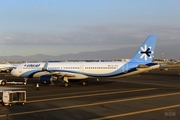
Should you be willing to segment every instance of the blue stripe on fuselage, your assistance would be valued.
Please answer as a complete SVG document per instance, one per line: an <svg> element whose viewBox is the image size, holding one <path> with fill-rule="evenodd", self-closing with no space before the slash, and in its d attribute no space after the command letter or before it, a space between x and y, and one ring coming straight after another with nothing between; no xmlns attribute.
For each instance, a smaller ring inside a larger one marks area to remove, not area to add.
<svg viewBox="0 0 180 120"><path fill-rule="evenodd" d="M137 70L136 67L140 64L143 64L141 63L137 64L139 63L133 62L129 62L127 63L126 63L121 67L115 71L110 73L102 74L94 74L83 72L68 70L50 70L53 72L65 72L72 73L81 74L91 77L112 77L121 75L136 71ZM26 72L20 75L20 77L24 77L28 76L29 78L33 78L33 76L37 73L42 72L44 71L38 70L32 70L27 72ZM150 67L158 64L156 63L144 63L144 65L146 65Z"/></svg>

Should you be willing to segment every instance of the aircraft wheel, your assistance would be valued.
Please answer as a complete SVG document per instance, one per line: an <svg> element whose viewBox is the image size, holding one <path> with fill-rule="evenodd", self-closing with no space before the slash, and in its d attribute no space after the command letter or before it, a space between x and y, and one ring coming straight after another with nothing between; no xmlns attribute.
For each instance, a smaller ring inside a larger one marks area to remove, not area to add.
<svg viewBox="0 0 180 120"><path fill-rule="evenodd" d="M88 81L82 81L82 85L84 86L88 85Z"/></svg>
<svg viewBox="0 0 180 120"><path fill-rule="evenodd" d="M5 81L2 81L1 84L2 85L4 86L6 83Z"/></svg>
<svg viewBox="0 0 180 120"><path fill-rule="evenodd" d="M70 85L70 83L69 82L65 82L64 85L65 87L69 87Z"/></svg>

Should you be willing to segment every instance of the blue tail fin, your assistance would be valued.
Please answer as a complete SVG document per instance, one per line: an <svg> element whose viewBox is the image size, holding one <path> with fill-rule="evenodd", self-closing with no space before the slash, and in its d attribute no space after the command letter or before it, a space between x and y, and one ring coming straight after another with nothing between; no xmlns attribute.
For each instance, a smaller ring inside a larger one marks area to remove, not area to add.
<svg viewBox="0 0 180 120"><path fill-rule="evenodd" d="M146 62L144 63L148 62L146 63L152 62L154 56L154 52L156 43L157 35L152 34L154 35L149 35L142 45L141 46L133 57L130 61L131 62Z"/></svg>

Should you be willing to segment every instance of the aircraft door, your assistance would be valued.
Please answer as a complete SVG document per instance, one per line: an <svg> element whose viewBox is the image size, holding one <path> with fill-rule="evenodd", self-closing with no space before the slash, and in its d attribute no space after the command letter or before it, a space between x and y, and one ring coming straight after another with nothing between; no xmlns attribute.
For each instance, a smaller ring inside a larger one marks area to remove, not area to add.
<svg viewBox="0 0 180 120"><path fill-rule="evenodd" d="M84 70L84 65L81 65L80 68L80 72L83 72Z"/></svg>

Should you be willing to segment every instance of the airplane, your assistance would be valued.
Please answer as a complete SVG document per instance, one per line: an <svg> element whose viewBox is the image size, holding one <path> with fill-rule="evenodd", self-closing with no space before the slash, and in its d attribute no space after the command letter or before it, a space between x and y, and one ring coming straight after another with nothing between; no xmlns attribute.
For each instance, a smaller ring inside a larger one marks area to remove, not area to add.
<svg viewBox="0 0 180 120"><path fill-rule="evenodd" d="M2 64L0 64L0 72L4 71L8 73L15 67L18 65L14 65L7 62L8 63Z"/></svg>
<svg viewBox="0 0 180 120"><path fill-rule="evenodd" d="M160 65L156 63L153 63L154 52L156 43L157 35L153 34L149 35L142 45L140 47L133 57L127 62L123 62L119 61L115 62L50 62L47 60L46 62L32 63L24 63L19 65L11 71L12 76L27 78L32 78L39 77L41 83L46 84L50 84L61 79L64 83L65 88L66 87L70 86L70 80L81 80L84 86L88 84L87 78L96 78L97 80L100 78L117 78L130 76L138 74L147 72L151 70L156 69L160 67Z"/></svg>

